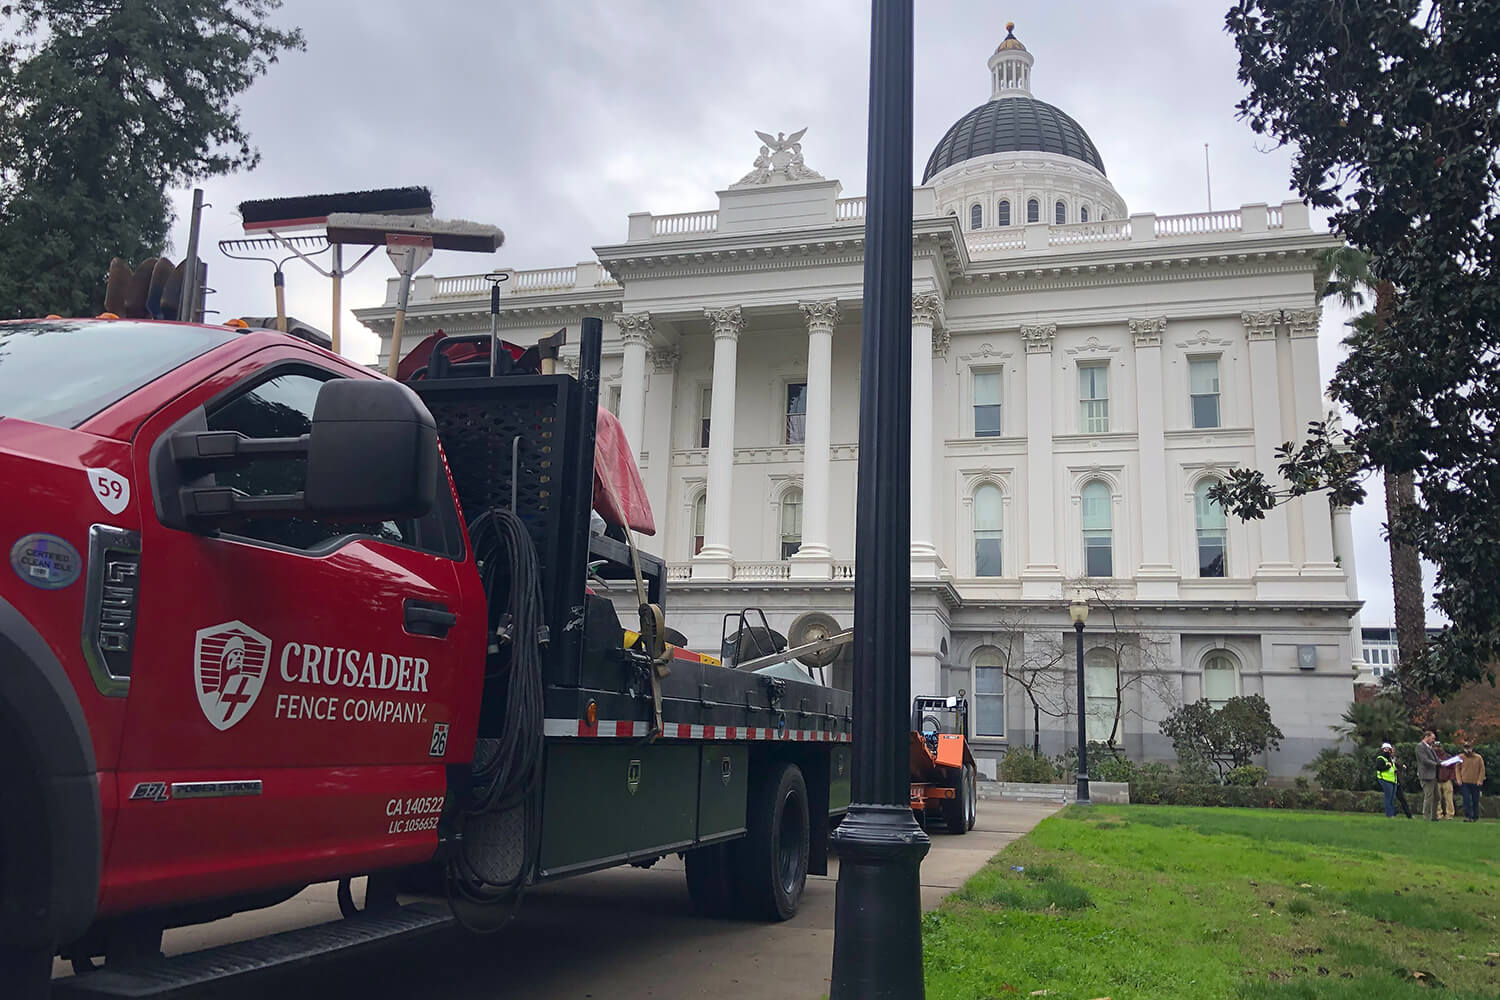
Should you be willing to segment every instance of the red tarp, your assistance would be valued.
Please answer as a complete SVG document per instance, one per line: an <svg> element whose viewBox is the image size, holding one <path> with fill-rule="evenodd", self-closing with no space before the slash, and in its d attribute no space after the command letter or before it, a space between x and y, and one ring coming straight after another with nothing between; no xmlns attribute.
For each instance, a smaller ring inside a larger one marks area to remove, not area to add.
<svg viewBox="0 0 1500 1000"><path fill-rule="evenodd" d="M401 359L396 376L399 381L406 382L415 372L429 364L433 348L445 335L441 329L424 339ZM451 364L489 359L488 345L473 343L450 344L444 352ZM524 352L523 348L502 341L502 348L508 352L513 360L518 360Z"/></svg>
<svg viewBox="0 0 1500 1000"><path fill-rule="evenodd" d="M647 535L655 535L654 520L645 488L621 423L610 411L600 405L598 412L596 434L593 507L608 524L619 527L626 527Z"/></svg>

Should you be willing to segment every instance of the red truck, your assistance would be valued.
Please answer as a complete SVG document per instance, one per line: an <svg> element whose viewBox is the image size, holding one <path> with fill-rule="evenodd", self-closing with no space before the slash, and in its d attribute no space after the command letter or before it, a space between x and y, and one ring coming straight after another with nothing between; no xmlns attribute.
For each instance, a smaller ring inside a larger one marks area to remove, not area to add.
<svg viewBox="0 0 1500 1000"><path fill-rule="evenodd" d="M544 880L682 853L693 900L705 914L784 919L796 911L806 874L826 871L829 824L848 807L851 699L784 662L740 671L668 641L664 564L589 526L605 470L597 466L599 320L583 321L579 375L544 374L533 352L510 352L494 377L486 360L427 369L409 385L384 378L301 337L254 329L155 321L51 319L0 324L0 549L9 555L0 590L0 993L46 997L54 955L72 960L79 974L50 985L58 994L137 996L453 921L485 923L485 908ZM205 961L160 958L161 931L281 902L310 884L338 880L347 917L339 926L263 941L253 954L227 946ZM641 621L625 624L592 575L640 586ZM365 909L356 913L347 880L369 875ZM447 903L409 902L418 889Z"/></svg>

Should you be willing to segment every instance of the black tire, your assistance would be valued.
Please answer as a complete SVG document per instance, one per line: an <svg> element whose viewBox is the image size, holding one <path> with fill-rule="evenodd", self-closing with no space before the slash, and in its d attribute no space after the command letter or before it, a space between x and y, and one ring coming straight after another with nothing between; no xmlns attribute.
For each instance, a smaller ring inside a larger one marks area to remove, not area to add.
<svg viewBox="0 0 1500 1000"><path fill-rule="evenodd" d="M943 801L943 813L948 833L958 835L966 833L973 825L974 770L972 766L964 764L955 787L955 797Z"/></svg>
<svg viewBox="0 0 1500 1000"><path fill-rule="evenodd" d="M805 885L810 853L809 807L805 781L799 767L790 763L770 764L752 779L748 804L748 834L736 847L736 886L740 913L747 918L774 921L787 920L796 914Z"/></svg>
<svg viewBox="0 0 1500 1000"><path fill-rule="evenodd" d="M966 767L969 784L969 813L967 827L971 831L977 823L977 804L978 800L977 789L977 774L975 768L971 765Z"/></svg>
<svg viewBox="0 0 1500 1000"><path fill-rule="evenodd" d="M52 965L52 952L46 949L19 951L0 945L0 984L4 984L6 990L5 995L13 1000L45 1000L49 996Z"/></svg>
<svg viewBox="0 0 1500 1000"><path fill-rule="evenodd" d="M696 913L709 918L726 918L734 915L736 899L732 844L714 844L685 852L684 859L689 895Z"/></svg>

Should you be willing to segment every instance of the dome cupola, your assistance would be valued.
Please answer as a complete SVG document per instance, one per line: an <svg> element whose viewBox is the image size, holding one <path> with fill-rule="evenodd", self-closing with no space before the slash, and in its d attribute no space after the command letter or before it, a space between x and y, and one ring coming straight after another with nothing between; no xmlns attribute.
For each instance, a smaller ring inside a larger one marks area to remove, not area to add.
<svg viewBox="0 0 1500 1000"><path fill-rule="evenodd" d="M1032 96L1032 72L1036 57L1016 38L1013 21L1006 24L1007 34L987 61L992 91L989 100L965 114L946 131L926 163L922 183L937 187L940 206L961 218L967 230L1033 222L1072 223L1124 217L1126 206L1108 180L1100 153L1082 125L1060 109Z"/></svg>

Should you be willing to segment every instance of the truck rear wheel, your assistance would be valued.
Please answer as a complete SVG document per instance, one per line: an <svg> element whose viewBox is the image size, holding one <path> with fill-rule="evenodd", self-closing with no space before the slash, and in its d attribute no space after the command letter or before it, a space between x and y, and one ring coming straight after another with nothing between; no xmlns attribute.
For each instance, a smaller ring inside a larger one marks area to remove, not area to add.
<svg viewBox="0 0 1500 1000"><path fill-rule="evenodd" d="M810 851L809 805L806 785L801 771L794 763L772 764L751 781L747 837L737 844L737 871L740 908L743 915L756 919L785 920L796 914L805 885Z"/></svg>
<svg viewBox="0 0 1500 1000"><path fill-rule="evenodd" d="M950 834L963 834L973 827L975 819L976 775L972 765L964 764L955 791L955 798L944 800L943 811L947 829Z"/></svg>
<svg viewBox="0 0 1500 1000"><path fill-rule="evenodd" d="M733 915L735 910L735 884L732 851L736 843L710 845L685 852L684 859L689 894L695 910L701 915L712 918L725 918Z"/></svg>

